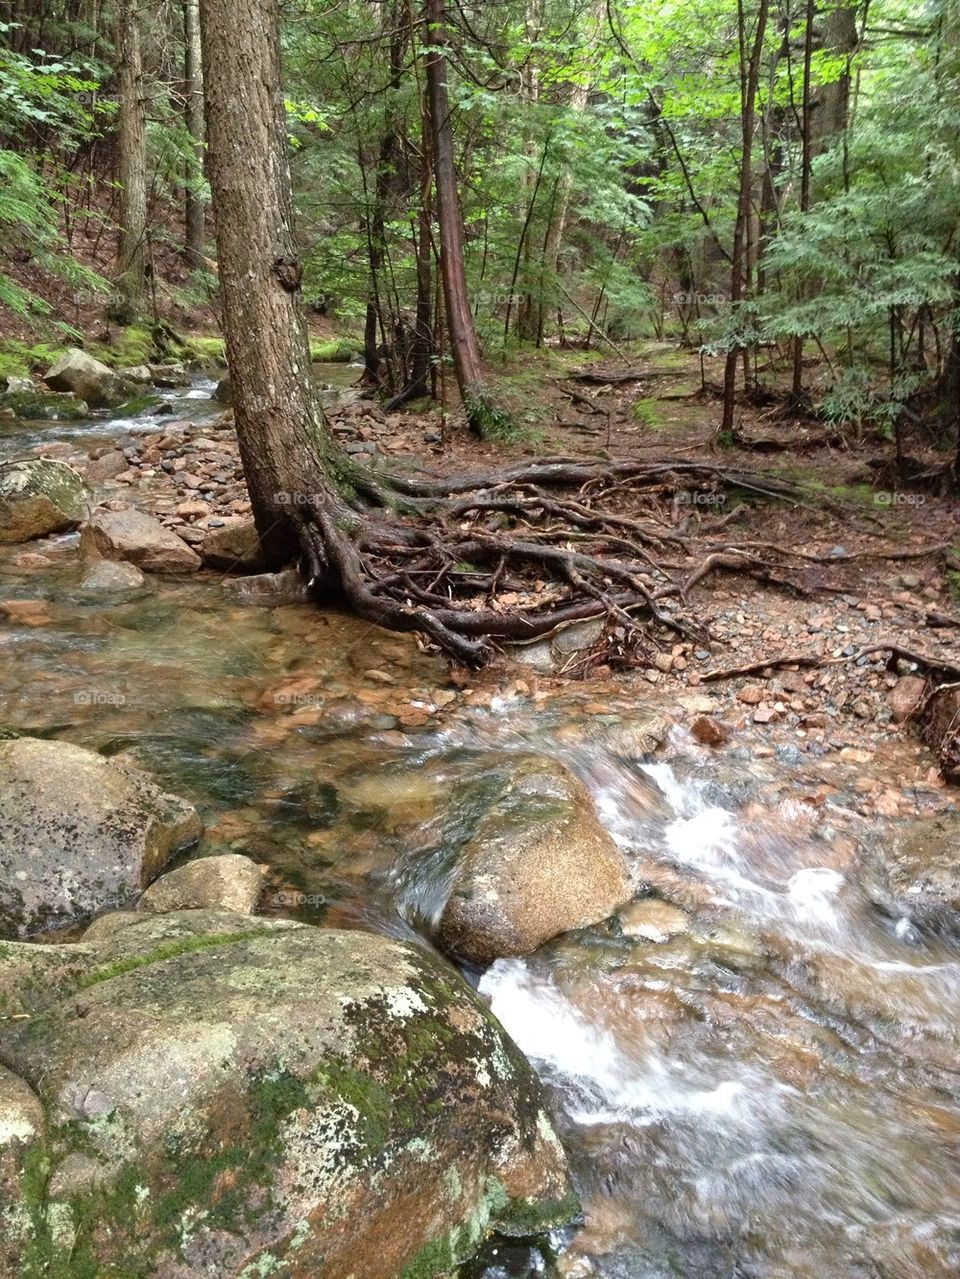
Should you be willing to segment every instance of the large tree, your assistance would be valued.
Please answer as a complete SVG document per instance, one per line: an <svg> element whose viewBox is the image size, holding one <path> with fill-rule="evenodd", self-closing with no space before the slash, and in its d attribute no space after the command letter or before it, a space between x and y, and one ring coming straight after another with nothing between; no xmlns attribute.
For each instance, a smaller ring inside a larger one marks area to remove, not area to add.
<svg viewBox="0 0 960 1279"><path fill-rule="evenodd" d="M695 632L681 609L665 613L657 602L648 547L664 547L664 530L659 521L606 512L602 504L605 480L660 489L672 467L631 462L559 459L521 465L490 475L426 481L367 469L339 450L311 381L308 338L300 297L301 270L293 231L291 189L280 71L277 0L201 0L207 135L225 328L237 435L263 552L277 564L296 559L318 593L340 592L361 615L392 628L422 630L460 660L482 660L491 637L533 638L571 620L609 616L624 631L639 633L633 611L639 610L675 631ZM692 476L717 470L679 461L673 468ZM582 539L582 549L569 549L568 534ZM555 490L574 486L577 497L565 498Z"/></svg>

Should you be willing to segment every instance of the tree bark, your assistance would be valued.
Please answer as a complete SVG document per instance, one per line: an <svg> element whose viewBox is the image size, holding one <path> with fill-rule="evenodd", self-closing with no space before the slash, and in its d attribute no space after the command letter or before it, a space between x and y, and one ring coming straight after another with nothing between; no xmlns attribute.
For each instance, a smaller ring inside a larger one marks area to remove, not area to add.
<svg viewBox="0 0 960 1279"><path fill-rule="evenodd" d="M209 174L213 196L223 314L237 435L256 525L267 557L278 565L296 555L301 531L315 504L339 519L348 513L338 489L338 453L312 384L308 338L300 296L301 271L293 236L291 187L280 76L277 0L200 0Z"/></svg>
<svg viewBox="0 0 960 1279"><path fill-rule="evenodd" d="M815 0L807 0L805 16L804 55L802 79L801 127L801 176L800 207L801 215L809 211L812 152L812 110L811 81ZM802 336L798 335L794 338L793 353L792 395L797 404L803 399L803 358L804 342Z"/></svg>
<svg viewBox="0 0 960 1279"><path fill-rule="evenodd" d="M749 57L746 56L747 36L743 0L738 0L738 11L741 57L741 124L742 146L738 205L734 230L731 272L731 306L735 314L744 297L747 264L746 251L752 200L752 152L756 118L755 108L769 4L769 0L759 0L754 35ZM732 342L726 357L724 383L723 413L720 431L731 432L734 423L737 357L744 348L742 343Z"/></svg>
<svg viewBox="0 0 960 1279"><path fill-rule="evenodd" d="M203 160L203 95L201 41L198 0L184 0L184 71L185 125L189 137L185 168L184 214L185 218L185 261L192 271L202 266L205 235L205 220L202 190Z"/></svg>
<svg viewBox="0 0 960 1279"><path fill-rule="evenodd" d="M424 35L427 51L425 61L433 145L434 168L441 253L441 271L447 326L456 377L471 429L482 434L485 401L484 374L469 296L466 275L462 216L458 194L447 80L447 61L443 49L448 40L443 0L425 0L423 11L426 29Z"/></svg>
<svg viewBox="0 0 960 1279"><path fill-rule="evenodd" d="M116 11L116 48L119 96L118 130L119 233L115 275L116 296L111 306L111 317L122 323L131 323L143 308L147 276L146 236L147 232L147 173L145 100L137 0L119 0Z"/></svg>

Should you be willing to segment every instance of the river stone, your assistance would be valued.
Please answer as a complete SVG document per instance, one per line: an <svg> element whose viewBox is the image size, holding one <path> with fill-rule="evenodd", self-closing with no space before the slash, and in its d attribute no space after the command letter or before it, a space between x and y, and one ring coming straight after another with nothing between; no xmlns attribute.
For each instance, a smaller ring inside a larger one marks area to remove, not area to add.
<svg viewBox="0 0 960 1279"><path fill-rule="evenodd" d="M8 415L26 420L49 421L79 420L89 415L89 408L85 401L70 393L58 393L34 387L30 389L12 390L0 396L0 407L8 411Z"/></svg>
<svg viewBox="0 0 960 1279"><path fill-rule="evenodd" d="M864 887L873 901L889 914L906 918L919 925L953 933L960 933L960 814L952 813L924 819L904 826L890 839L867 850L862 863Z"/></svg>
<svg viewBox="0 0 960 1279"><path fill-rule="evenodd" d="M73 744L22 737L0 743L0 937L27 936L47 927L69 923L112 905L117 906L144 888L174 852L198 840L202 827L192 805L159 789L146 774L119 765Z"/></svg>
<svg viewBox="0 0 960 1279"><path fill-rule="evenodd" d="M224 854L197 859L164 874L146 889L138 904L141 911L157 913L206 908L219 908L242 914L252 914L256 907L263 887L262 874L257 864L249 858L238 854Z"/></svg>
<svg viewBox="0 0 960 1279"><path fill-rule="evenodd" d="M166 364L150 364L149 369L150 379L155 386L164 389L169 389L189 386L191 382L190 374L183 364L174 362Z"/></svg>
<svg viewBox="0 0 960 1279"><path fill-rule="evenodd" d="M499 957L526 954L563 931L588 926L608 917L633 894L626 864L612 839L601 826L589 794L583 784L559 761L533 755L518 757L463 850L439 924L439 939L446 949L471 962L484 965Z"/></svg>
<svg viewBox="0 0 960 1279"><path fill-rule="evenodd" d="M258 574L269 565L261 550L259 537L253 519L231 521L220 528L212 529L204 538L199 550L205 566L218 570L253 575Z"/></svg>
<svg viewBox="0 0 960 1279"><path fill-rule="evenodd" d="M421 947L361 932L324 929L213 910L144 918L101 944L53 948L82 951L87 970L54 994L37 992L29 1021L14 1021L4 1033L4 1059L43 1101L50 1121L48 1190L30 1218L13 1218L25 1258L41 1230L48 1274L155 1275L170 1279L280 1275L293 1279L378 1279L437 1275L471 1255L489 1229L527 1235L568 1220L576 1209L564 1158L533 1070L457 972ZM28 946L7 945L6 965L15 965Z"/></svg>
<svg viewBox="0 0 960 1279"><path fill-rule="evenodd" d="M128 469L129 463L121 450L115 449L107 451L85 463L83 469L88 481L92 483L104 483L114 479Z"/></svg>
<svg viewBox="0 0 960 1279"><path fill-rule="evenodd" d="M129 561L149 573L190 573L200 568L201 560L183 540L153 517L135 508L122 511L97 510L81 531L80 552L82 557Z"/></svg>
<svg viewBox="0 0 960 1279"><path fill-rule="evenodd" d="M93 595L127 593L145 588L146 579L143 573L133 564L122 561L98 560L87 569L79 585L80 591Z"/></svg>
<svg viewBox="0 0 960 1279"><path fill-rule="evenodd" d="M72 392L94 408L108 408L117 406L127 400L135 390L134 386L104 364L78 348L70 348L56 360L44 376L44 380L51 390Z"/></svg>
<svg viewBox="0 0 960 1279"><path fill-rule="evenodd" d="M0 543L18 543L73 528L87 517L86 489L83 478L75 469L63 462L49 459L36 459L0 465Z"/></svg>
<svg viewBox="0 0 960 1279"><path fill-rule="evenodd" d="M31 377L15 375L7 375L0 378L0 386L5 393L18 393L29 394L39 389Z"/></svg>

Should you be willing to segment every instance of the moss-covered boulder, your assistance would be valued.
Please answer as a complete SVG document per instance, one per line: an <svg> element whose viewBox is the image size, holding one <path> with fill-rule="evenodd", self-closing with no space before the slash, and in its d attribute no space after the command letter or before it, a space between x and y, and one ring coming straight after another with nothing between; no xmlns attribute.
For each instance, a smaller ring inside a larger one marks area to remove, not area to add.
<svg viewBox="0 0 960 1279"><path fill-rule="evenodd" d="M71 393L59 393L34 387L28 390L23 388L12 390L0 395L0 407L11 411L14 417L35 421L62 421L77 420L87 417L90 411L86 401Z"/></svg>
<svg viewBox="0 0 960 1279"><path fill-rule="evenodd" d="M14 462L0 465L0 543L17 543L73 528L87 517L87 490L81 474L66 463L50 459L37 459Z"/></svg>
<svg viewBox="0 0 960 1279"><path fill-rule="evenodd" d="M114 407L122 403L135 393L134 385L86 352L78 348L68 348L50 367L44 375L43 380L51 390L71 392L94 408L105 408Z"/></svg>
<svg viewBox="0 0 960 1279"><path fill-rule="evenodd" d="M95 942L56 947L0 946L0 989L10 991L29 951L80 952L80 962L47 958L48 980L20 989L31 1017L6 1023L2 1057L44 1104L49 1133L38 1169L36 1157L13 1192L27 1209L8 1214L15 1229L21 1274L191 1277L282 1276L292 1279L391 1279L440 1275L471 1254L488 1230L527 1234L570 1218L576 1208L564 1156L543 1106L540 1086L526 1061L456 971L419 947L375 936L213 911L191 911L128 922ZM48 979L56 962L65 976Z"/></svg>
<svg viewBox="0 0 960 1279"><path fill-rule="evenodd" d="M474 963L485 964L501 957L527 953L562 932L600 922L634 895L625 861L609 834L601 826L587 788L559 761L535 755L513 757L503 773L460 856L439 926L439 939L446 949Z"/></svg>
<svg viewBox="0 0 960 1279"><path fill-rule="evenodd" d="M201 831L199 818L191 804L163 792L146 774L120 766L92 752L68 743L24 737L0 742L0 937L25 937L50 926L71 923L109 907L117 907L143 890L175 851L197 840Z"/></svg>
<svg viewBox="0 0 960 1279"><path fill-rule="evenodd" d="M24 1081L0 1065L0 1274L7 1276L21 1275L19 1250L16 1241L19 1231L29 1219L28 1205L31 1189L30 1173L33 1159L42 1160L41 1150L45 1134L45 1117L42 1104Z"/></svg>

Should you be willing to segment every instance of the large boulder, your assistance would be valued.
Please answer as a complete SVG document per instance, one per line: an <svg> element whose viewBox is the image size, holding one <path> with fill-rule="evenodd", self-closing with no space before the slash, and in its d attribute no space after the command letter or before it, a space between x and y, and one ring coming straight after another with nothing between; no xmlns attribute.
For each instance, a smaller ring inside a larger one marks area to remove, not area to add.
<svg viewBox="0 0 960 1279"><path fill-rule="evenodd" d="M192 573L200 568L201 560L186 542L147 513L134 508L121 511L100 509L93 514L81 532L80 551L82 557L127 561L148 572L161 573Z"/></svg>
<svg viewBox="0 0 960 1279"><path fill-rule="evenodd" d="M864 887L874 902L889 915L906 918L921 926L951 933L960 933L960 813L945 814L904 825L891 836L864 851L861 870Z"/></svg>
<svg viewBox="0 0 960 1279"><path fill-rule="evenodd" d="M563 1153L544 1108L540 1085L524 1058L457 973L420 947L356 931L341 931L217 912L191 911L128 922L99 941L55 948L10 944L0 950L0 990L30 1018L11 1021L4 1033L3 1060L43 1101L50 1127L42 1176L30 1181L31 1213L9 1215L23 1274L42 1256L48 1274L156 1275L169 1279L271 1275L297 1279L376 1279L439 1275L470 1255L489 1228L526 1235L568 1219L576 1210ZM30 950L61 952L44 960L47 981L38 983Z"/></svg>
<svg viewBox="0 0 960 1279"><path fill-rule="evenodd" d="M69 348L49 368L43 379L51 390L73 393L93 408L105 408L114 407L122 403L135 393L135 386L117 374L107 366L79 348Z"/></svg>
<svg viewBox="0 0 960 1279"><path fill-rule="evenodd" d="M145 774L121 766L73 744L22 737L0 743L0 937L23 937L121 904L144 889L174 852L196 841L202 831L198 815L190 804L164 792Z"/></svg>
<svg viewBox="0 0 960 1279"><path fill-rule="evenodd" d="M476 964L489 963L499 957L528 953L559 933L600 922L634 894L625 862L610 836L603 830L585 786L559 761L533 755L517 757L507 770L461 854L439 925L439 939L446 949Z"/></svg>
<svg viewBox="0 0 960 1279"><path fill-rule="evenodd" d="M87 514L87 492L83 478L75 469L63 462L49 459L39 459L0 464L0 543L17 543L73 528L85 519Z"/></svg>

